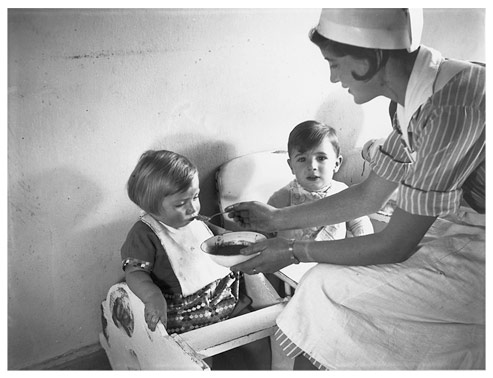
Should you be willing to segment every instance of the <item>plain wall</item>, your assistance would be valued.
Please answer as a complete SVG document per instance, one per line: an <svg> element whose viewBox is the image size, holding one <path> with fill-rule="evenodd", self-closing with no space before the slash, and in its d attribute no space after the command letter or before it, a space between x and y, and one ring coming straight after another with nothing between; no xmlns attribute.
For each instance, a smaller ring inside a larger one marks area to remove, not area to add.
<svg viewBox="0 0 493 378"><path fill-rule="evenodd" d="M96 343L101 330L100 305L109 287L123 278L119 250L130 227L137 219L140 210L128 200L125 189L126 180L141 154L148 149L168 149L184 154L197 164L200 172L202 212L210 215L216 208L214 173L218 166L228 160L247 153L286 148L287 134L296 124L307 119L316 119L333 125L339 132L344 153L372 138L385 136L391 131L387 111L388 100L378 99L363 106L356 106L345 90L329 82L329 70L319 51L308 39L308 30L318 22L319 9L256 9L50 10L10 9L8 13L8 369L21 369ZM441 50L446 56L484 61L484 10L426 10L423 43Z"/></svg>

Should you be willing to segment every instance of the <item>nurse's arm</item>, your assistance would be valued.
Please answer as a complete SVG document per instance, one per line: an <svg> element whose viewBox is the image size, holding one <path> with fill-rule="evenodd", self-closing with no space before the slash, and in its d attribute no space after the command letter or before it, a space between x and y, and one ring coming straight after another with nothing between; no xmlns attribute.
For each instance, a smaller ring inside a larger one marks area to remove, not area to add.
<svg viewBox="0 0 493 378"><path fill-rule="evenodd" d="M341 223L366 215L374 213L380 209L390 197L397 187L397 183L386 180L371 172L368 178L364 181L335 194L317 201L302 205L279 209L272 215L271 227L279 230L312 227Z"/></svg>
<svg viewBox="0 0 493 378"><path fill-rule="evenodd" d="M418 245L429 228L435 220L436 216L424 216L411 214L399 208L396 208L387 226L381 231L374 234L340 240L321 242L299 241L294 244L294 254L301 262L317 262L344 265L365 265L399 263L406 260L416 252Z"/></svg>

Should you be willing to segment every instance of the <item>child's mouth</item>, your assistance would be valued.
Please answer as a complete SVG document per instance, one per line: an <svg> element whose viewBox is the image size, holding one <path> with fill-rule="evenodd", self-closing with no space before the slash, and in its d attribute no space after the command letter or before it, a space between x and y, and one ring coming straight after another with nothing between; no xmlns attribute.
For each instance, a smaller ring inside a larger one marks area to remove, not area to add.
<svg viewBox="0 0 493 378"><path fill-rule="evenodd" d="M306 179L310 181L315 181L321 178L317 176L308 176Z"/></svg>

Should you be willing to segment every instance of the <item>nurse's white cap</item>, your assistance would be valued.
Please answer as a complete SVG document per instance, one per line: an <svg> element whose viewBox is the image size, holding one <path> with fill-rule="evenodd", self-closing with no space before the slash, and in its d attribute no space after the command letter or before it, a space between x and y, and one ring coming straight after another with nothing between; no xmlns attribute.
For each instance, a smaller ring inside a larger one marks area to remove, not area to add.
<svg viewBox="0 0 493 378"><path fill-rule="evenodd" d="M360 47L384 49L405 49L411 52L418 48L421 40L423 21L422 9L416 8L328 8L322 10L319 23L316 29L318 33L327 38L339 42Z"/></svg>

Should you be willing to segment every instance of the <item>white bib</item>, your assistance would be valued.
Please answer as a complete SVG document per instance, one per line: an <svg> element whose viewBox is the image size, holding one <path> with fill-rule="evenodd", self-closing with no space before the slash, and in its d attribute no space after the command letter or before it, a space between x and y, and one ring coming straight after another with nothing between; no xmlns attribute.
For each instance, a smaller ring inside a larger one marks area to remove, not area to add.
<svg viewBox="0 0 493 378"><path fill-rule="evenodd" d="M195 220L186 226L178 229L167 226L156 220L148 214L144 214L141 218L143 222L150 226L159 238L164 249L169 259L174 272L179 281L184 297L194 293L215 280L223 278L230 273L229 269L221 266L212 261L207 255L200 250L201 243L213 235L209 228L201 221Z"/></svg>

